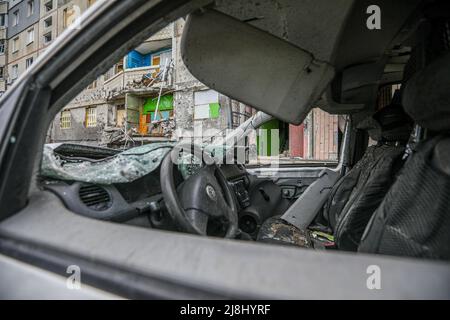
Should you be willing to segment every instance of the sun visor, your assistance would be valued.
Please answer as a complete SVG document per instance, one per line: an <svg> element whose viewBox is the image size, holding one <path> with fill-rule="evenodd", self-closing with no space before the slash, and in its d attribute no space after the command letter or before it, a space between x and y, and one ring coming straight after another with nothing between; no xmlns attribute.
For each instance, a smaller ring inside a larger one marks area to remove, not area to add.
<svg viewBox="0 0 450 320"><path fill-rule="evenodd" d="M209 87L243 103L265 112L283 121L295 124L300 124L322 94L334 76L334 68L325 62L315 60L312 54L268 33L229 16L213 10L206 10L188 15L183 34L181 48L182 58L189 71L200 81Z"/></svg>

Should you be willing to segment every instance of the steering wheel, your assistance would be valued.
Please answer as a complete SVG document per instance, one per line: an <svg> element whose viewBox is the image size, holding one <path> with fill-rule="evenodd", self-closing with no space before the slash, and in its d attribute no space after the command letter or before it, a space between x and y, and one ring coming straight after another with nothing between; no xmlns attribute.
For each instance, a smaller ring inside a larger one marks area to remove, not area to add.
<svg viewBox="0 0 450 320"><path fill-rule="evenodd" d="M218 221L222 226L226 227L225 238L234 238L238 230L238 212L233 192L226 179L212 158L198 146L188 144L174 147L165 157L162 162L160 171L161 187L164 200L168 211L173 221L180 229L184 232L206 236L210 220ZM199 159L202 159L204 166L193 175L192 175L176 188L174 181L174 168L179 158L180 150L187 151Z"/></svg>

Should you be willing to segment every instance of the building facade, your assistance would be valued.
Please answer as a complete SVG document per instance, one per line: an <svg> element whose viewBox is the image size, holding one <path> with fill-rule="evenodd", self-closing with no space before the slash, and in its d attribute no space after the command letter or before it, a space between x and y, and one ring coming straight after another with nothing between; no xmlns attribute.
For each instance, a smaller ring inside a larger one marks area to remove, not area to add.
<svg viewBox="0 0 450 320"><path fill-rule="evenodd" d="M12 85L25 70L31 66L36 59L38 55L39 44L40 40L37 36L39 30L40 2L37 0L24 0L22 1L10 1L8 13L8 24L7 35L8 41L7 82L7 86Z"/></svg>
<svg viewBox="0 0 450 320"><path fill-rule="evenodd" d="M108 146L131 145L178 138L183 135L208 138L216 137L218 133L225 133L226 129L235 127L252 115L253 109L238 103L208 88L192 76L183 63L180 52L180 45L184 21L180 19L154 35L117 62L108 72L101 76L82 92L57 116L49 133L49 142L80 142L88 144ZM239 116L233 118L233 109Z"/></svg>
<svg viewBox="0 0 450 320"><path fill-rule="evenodd" d="M19 76L23 73L32 65L39 55L43 53L56 37L72 24L79 15L95 2L95 0L10 0L0 2L0 55L2 51L2 45L4 42L5 62L0 57L0 68L4 64L5 68L3 74L3 78L5 82L5 90L15 82ZM0 84L0 93L2 88Z"/></svg>
<svg viewBox="0 0 450 320"><path fill-rule="evenodd" d="M7 29L8 19L8 9L9 5L8 1L0 1L0 96L3 95L6 90L7 86L6 81L7 83L7 61L8 51L7 53L8 47Z"/></svg>

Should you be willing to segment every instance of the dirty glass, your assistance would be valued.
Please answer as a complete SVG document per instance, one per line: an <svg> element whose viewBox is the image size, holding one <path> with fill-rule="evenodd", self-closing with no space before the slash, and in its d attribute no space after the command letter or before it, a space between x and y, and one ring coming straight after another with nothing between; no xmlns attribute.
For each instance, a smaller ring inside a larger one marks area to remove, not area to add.
<svg viewBox="0 0 450 320"><path fill-rule="evenodd" d="M41 167L41 175L50 178L91 183L105 184L124 183L133 181L146 175L157 168L166 154L172 149L174 143L154 143L126 150L116 155L110 156L103 159L93 159L73 157L68 157L58 154L54 147L50 145L44 146L43 159Z"/></svg>

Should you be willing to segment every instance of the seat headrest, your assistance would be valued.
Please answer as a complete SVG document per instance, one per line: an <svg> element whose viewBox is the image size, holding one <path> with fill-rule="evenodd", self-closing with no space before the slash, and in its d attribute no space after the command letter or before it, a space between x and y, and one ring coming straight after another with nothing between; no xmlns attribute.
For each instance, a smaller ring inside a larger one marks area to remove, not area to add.
<svg viewBox="0 0 450 320"><path fill-rule="evenodd" d="M403 105L406 111L416 123L425 128L437 132L450 130L450 53L449 51L420 71L415 74L405 85L403 97Z"/></svg>
<svg viewBox="0 0 450 320"><path fill-rule="evenodd" d="M413 127L413 121L404 111L400 103L400 92L398 89L394 95L392 102L388 105L375 113L374 115L363 120L358 126L359 129L367 130L370 137L376 141L384 141L391 142L396 141L405 142L409 140Z"/></svg>

